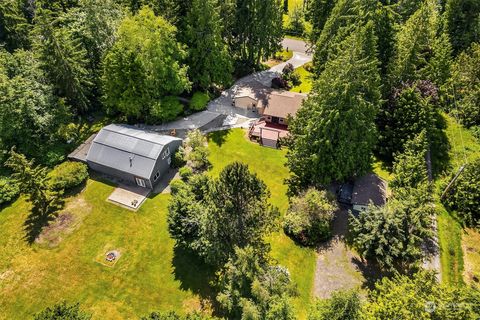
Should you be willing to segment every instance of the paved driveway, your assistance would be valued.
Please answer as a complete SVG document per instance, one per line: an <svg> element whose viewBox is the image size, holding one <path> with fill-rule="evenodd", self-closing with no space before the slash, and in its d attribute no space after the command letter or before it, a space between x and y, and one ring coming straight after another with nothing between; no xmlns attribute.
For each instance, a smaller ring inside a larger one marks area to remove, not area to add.
<svg viewBox="0 0 480 320"><path fill-rule="evenodd" d="M270 87L272 79L276 77L282 72L283 68L287 63L291 63L296 68L297 68L311 61L312 57L307 52L307 45L303 41L291 39L284 39L281 45L295 51L291 59L268 70L255 73L242 78L236 81L232 87L222 92L220 97L209 102L206 111L196 113L188 117L165 124L156 126L140 126L144 129L164 132L173 130L182 131L194 129L211 130L215 127L222 127L221 120L228 116L238 118L240 123L244 124L246 119L255 119L259 117L256 113L233 106L233 99L238 92L247 88L255 91L260 90L264 90Z"/></svg>

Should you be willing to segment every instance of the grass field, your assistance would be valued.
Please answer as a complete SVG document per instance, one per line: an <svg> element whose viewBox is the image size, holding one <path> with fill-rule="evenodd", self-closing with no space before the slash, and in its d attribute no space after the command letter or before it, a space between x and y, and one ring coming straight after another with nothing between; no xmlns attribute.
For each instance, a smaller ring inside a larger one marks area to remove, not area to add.
<svg viewBox="0 0 480 320"><path fill-rule="evenodd" d="M211 154L210 160L213 165L212 175L216 176L224 166L234 161L241 161L249 165L250 169L258 175L267 185L271 193L271 202L280 209L283 214L286 210L288 205L288 200L286 196L287 187L283 182L288 176L288 170L285 166L285 151L266 148L251 142L246 137L246 132L240 129L218 132L210 136L209 147ZM299 297L295 299L294 305L301 319L306 317L306 307L311 300L316 259L316 253L311 249L302 248L295 245L293 241L281 232L271 236L272 255L281 264L288 267L294 280L298 286Z"/></svg>
<svg viewBox="0 0 480 320"><path fill-rule="evenodd" d="M304 93L308 93L311 91L313 83L313 79L312 74L308 71L306 70L304 66L297 68L294 72L300 76L300 78L301 84L292 88L290 91Z"/></svg>
<svg viewBox="0 0 480 320"><path fill-rule="evenodd" d="M41 244L37 243L29 246L24 239L23 223L30 209L26 201L22 198L0 212L0 319L25 319L37 312L64 299L70 302L80 302L83 309L93 314L93 319L135 319L154 310L186 312L199 309L203 299L211 298L208 282L213 279L209 268L193 257L173 248L175 243L169 236L167 226L167 215L168 195L159 195L147 200L137 213L112 205L105 200L115 187L101 181L89 180L84 191L68 199L65 210L60 214L70 217L72 223L66 228L53 229ZM284 212L287 206L286 187L282 180L289 175L285 165L284 151L263 148L244 139L243 130L233 130L213 135L210 142L212 169L211 174L215 175L228 163L235 160L243 161L267 183L272 194L271 201ZM305 316L305 305L310 301L315 263L315 254L313 250L299 248L281 232L271 237L273 257L290 269L293 279L298 285L300 296L293 302L301 315ZM102 264L106 251L117 249L122 255L113 268Z"/></svg>
<svg viewBox="0 0 480 320"><path fill-rule="evenodd" d="M449 213L438 200L437 202L438 214L438 229L441 253L442 279L445 283L452 284L463 284L464 265L474 265L476 261L471 261L471 259L476 259L476 255L464 255L462 248L462 236L465 240L465 235L461 225L455 217L455 213ZM480 157L480 144L470 132L457 123L452 117L445 115L447 126L446 132L451 146L450 153L450 158L451 170L456 171L465 161L470 161L476 158ZM440 194L441 189L449 178L449 175L439 179L436 184ZM471 243L470 247L480 253L480 243ZM475 232L471 231L469 238L475 238Z"/></svg>
<svg viewBox="0 0 480 320"><path fill-rule="evenodd" d="M66 208L76 217L83 217L83 222L69 235L60 235L64 238L56 247L48 248L36 244L29 246L24 242L22 226L29 208L25 201L21 199L0 213L0 223L0 319L25 319L30 315L63 299L73 302L77 301L97 319L134 318L145 314L153 309L168 310L186 310L198 308L200 302L196 292L203 289L199 284L192 281L190 274L197 271L194 264L186 262L186 257L174 253L174 242L169 237L166 222L168 196L161 195L147 201L137 213L130 212L107 202L106 199L113 189L110 185L89 179L85 192L69 200ZM122 255L114 267L106 267L100 263L106 250L118 249Z"/></svg>

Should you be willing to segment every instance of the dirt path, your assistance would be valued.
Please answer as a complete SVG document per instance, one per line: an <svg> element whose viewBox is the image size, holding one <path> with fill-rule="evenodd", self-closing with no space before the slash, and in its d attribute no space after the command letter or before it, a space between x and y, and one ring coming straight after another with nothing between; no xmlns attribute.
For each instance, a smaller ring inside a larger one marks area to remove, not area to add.
<svg viewBox="0 0 480 320"><path fill-rule="evenodd" d="M360 258L346 246L344 238L347 233L348 225L348 210L342 210L337 213L333 227L333 236L331 240L318 249L318 255L314 286L314 296L320 298L329 298L334 291L341 290L347 290L361 287L366 281L360 268L361 262Z"/></svg>

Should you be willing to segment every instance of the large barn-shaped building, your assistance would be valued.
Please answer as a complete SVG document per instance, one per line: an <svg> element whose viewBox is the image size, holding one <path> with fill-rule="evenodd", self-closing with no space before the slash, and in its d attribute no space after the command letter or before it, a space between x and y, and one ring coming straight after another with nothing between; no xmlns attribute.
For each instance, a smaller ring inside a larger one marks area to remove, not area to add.
<svg viewBox="0 0 480 320"><path fill-rule="evenodd" d="M172 156L182 143L182 139L137 129L128 126L118 125L109 125L101 130L92 141L86 157L86 162L91 169L107 175L115 177L142 187L152 189L164 174L169 170Z"/></svg>

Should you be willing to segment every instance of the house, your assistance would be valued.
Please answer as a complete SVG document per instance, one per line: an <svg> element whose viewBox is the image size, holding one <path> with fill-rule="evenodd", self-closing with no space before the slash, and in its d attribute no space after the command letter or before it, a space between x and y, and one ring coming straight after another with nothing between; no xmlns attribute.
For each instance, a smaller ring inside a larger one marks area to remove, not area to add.
<svg viewBox="0 0 480 320"><path fill-rule="evenodd" d="M94 137L89 148L85 161L92 170L108 175L139 186L145 188L153 189L155 184L159 182L161 177L169 170L172 156L182 143L181 139L146 131L123 125L115 125L113 124L105 127Z"/></svg>
<svg viewBox="0 0 480 320"><path fill-rule="evenodd" d="M270 123L288 126L288 117L293 117L300 108L304 100L308 96L305 94L297 93L286 91L275 90L268 88L244 88L234 96L234 104L236 107L246 109L258 114L264 118L266 122Z"/></svg>
<svg viewBox="0 0 480 320"><path fill-rule="evenodd" d="M371 173L357 179L354 184L352 193L351 202L354 212L360 212L366 210L369 204L372 204L376 206L384 206L387 201L387 182L375 174Z"/></svg>
<svg viewBox="0 0 480 320"><path fill-rule="evenodd" d="M288 121L290 117L294 117L308 95L285 91L275 90L268 88L257 89L251 88L245 88L237 94L234 99L234 106L248 110L261 116L260 120L252 124L249 133L250 138L257 139L264 146L276 148L278 147L280 139L288 136Z"/></svg>

